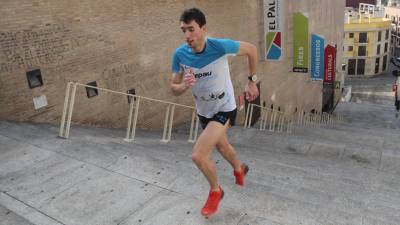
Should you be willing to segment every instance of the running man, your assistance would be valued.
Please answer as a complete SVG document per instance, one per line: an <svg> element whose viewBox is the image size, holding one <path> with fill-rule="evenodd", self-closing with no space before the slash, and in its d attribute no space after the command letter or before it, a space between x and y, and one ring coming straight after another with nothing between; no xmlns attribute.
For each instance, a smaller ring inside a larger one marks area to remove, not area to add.
<svg viewBox="0 0 400 225"><path fill-rule="evenodd" d="M257 50L255 46L246 42L235 41L230 39L220 39L207 37L207 32L205 15L198 8L192 8L184 11L180 18L180 27L183 33L186 43L177 48L173 56L172 65L172 76L170 80L171 89L175 95L180 95L190 88L195 99L198 116L203 130L193 148L192 160L201 171L209 182L210 188L209 196L201 212L203 216L209 217L217 212L219 203L225 194L219 183L214 162L209 158L215 146L219 152L232 166L237 185L244 186L244 177L249 169L247 165L238 160L234 149L227 139L227 129L235 124L236 115L237 111L233 87L230 76L228 61L228 56L241 55L247 56L249 69L247 84L245 90L248 101L252 101L260 95L256 83Z"/></svg>

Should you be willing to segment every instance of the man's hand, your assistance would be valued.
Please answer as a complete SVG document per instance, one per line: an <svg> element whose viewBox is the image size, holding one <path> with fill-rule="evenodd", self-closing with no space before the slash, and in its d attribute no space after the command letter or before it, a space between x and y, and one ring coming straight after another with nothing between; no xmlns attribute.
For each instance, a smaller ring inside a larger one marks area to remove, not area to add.
<svg viewBox="0 0 400 225"><path fill-rule="evenodd" d="M254 101L259 95L259 91L257 86L255 82L249 81L245 87L246 99L250 102Z"/></svg>
<svg viewBox="0 0 400 225"><path fill-rule="evenodd" d="M184 75L183 72L174 74L173 73L170 79L170 87L174 95L178 96L184 93L184 92L195 84L196 80L193 73L192 69L189 69Z"/></svg>
<svg viewBox="0 0 400 225"><path fill-rule="evenodd" d="M188 88L194 86L194 85L196 81L195 77L193 73L192 69L190 69L185 73L184 78L184 83L186 88Z"/></svg>
<svg viewBox="0 0 400 225"><path fill-rule="evenodd" d="M248 59L249 67L249 74L256 74L258 56L257 58L257 50L255 45L245 42L240 42L240 44L239 51L237 55L246 55ZM246 98L249 102L251 102L255 100L259 95L259 91L255 82L249 80L245 88Z"/></svg>

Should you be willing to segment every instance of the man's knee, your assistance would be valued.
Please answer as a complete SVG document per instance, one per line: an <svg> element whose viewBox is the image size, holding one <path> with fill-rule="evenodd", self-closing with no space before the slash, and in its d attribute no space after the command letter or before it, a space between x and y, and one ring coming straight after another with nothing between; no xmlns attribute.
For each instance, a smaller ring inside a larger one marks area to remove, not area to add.
<svg viewBox="0 0 400 225"><path fill-rule="evenodd" d="M192 161L197 165L203 164L201 163L204 162L205 158L204 156L196 152L193 152L192 155Z"/></svg>

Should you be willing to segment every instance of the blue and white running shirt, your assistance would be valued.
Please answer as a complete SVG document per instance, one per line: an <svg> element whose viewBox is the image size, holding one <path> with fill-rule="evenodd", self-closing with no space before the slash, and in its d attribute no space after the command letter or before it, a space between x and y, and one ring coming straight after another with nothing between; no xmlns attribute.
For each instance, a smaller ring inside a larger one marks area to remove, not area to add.
<svg viewBox="0 0 400 225"><path fill-rule="evenodd" d="M228 56L236 55L239 52L240 42L229 39L225 39L207 38L204 51L200 53L195 53L186 43L177 48L173 56L172 67L172 71L177 74L183 72L183 74L191 68L192 69L196 79L196 83L192 88L192 93L195 99L197 112L200 115L211 119L217 112L226 112L234 110L236 107L235 97L229 71Z"/></svg>

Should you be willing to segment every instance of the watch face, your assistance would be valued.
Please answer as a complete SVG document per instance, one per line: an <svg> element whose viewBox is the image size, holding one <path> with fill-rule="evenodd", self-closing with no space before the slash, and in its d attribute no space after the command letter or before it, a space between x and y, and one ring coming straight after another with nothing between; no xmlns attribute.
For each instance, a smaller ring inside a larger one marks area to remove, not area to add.
<svg viewBox="0 0 400 225"><path fill-rule="evenodd" d="M253 82L257 81L257 77L258 76L254 75L251 77L252 81L255 81Z"/></svg>

